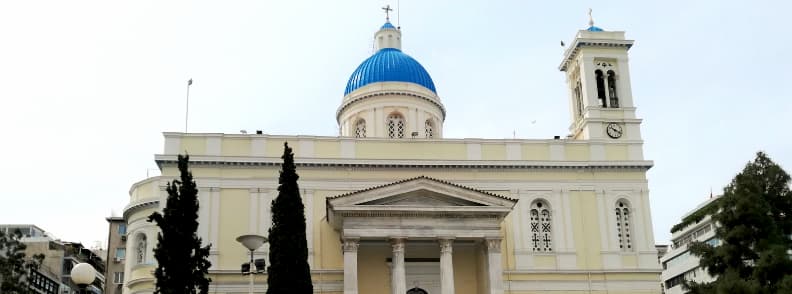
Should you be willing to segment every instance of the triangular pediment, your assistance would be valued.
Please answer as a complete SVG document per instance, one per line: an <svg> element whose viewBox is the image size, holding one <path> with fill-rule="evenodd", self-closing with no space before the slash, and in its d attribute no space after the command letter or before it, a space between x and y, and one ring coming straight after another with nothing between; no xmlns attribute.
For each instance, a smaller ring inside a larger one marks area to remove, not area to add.
<svg viewBox="0 0 792 294"><path fill-rule="evenodd" d="M428 206L432 207L447 206L485 206L485 204L475 202L468 200L455 197L429 190L425 189L419 189L392 196L374 200L358 204L359 205L379 205L402 206Z"/></svg>
<svg viewBox="0 0 792 294"><path fill-rule="evenodd" d="M454 229L455 225L463 223L467 226L471 224L471 219L475 219L474 223L482 224L485 229L499 226L500 222L513 208L518 200L446 181L420 176L327 198L327 220L337 229L347 226L350 230L354 227L361 228L365 227L378 228L386 227L398 231L410 227L405 223L408 219L435 222L443 219L446 229ZM464 218L466 222L458 222ZM427 225L419 225L423 228Z"/></svg>
<svg viewBox="0 0 792 294"><path fill-rule="evenodd" d="M513 207L516 201L499 195L452 183L423 176L413 178L352 192L329 198L327 203L334 207L347 206L398 206L431 207L453 206L464 207Z"/></svg>

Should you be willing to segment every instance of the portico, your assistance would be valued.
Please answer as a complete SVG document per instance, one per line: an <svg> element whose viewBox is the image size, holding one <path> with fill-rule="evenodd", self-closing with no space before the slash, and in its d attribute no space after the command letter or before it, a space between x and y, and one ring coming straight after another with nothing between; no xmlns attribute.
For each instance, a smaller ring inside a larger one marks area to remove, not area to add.
<svg viewBox="0 0 792 294"><path fill-rule="evenodd" d="M501 222L512 209L517 200L435 179L422 176L332 197L327 199L327 220L340 233L344 256L344 294L359 294L358 252L362 244L374 244L386 242L390 247L390 293L403 294L413 286L406 283L405 258L410 244L436 244L440 270L440 294L455 294L454 267L453 259L455 243L478 247L484 266L478 274L488 293L495 294L503 293L501 254Z"/></svg>

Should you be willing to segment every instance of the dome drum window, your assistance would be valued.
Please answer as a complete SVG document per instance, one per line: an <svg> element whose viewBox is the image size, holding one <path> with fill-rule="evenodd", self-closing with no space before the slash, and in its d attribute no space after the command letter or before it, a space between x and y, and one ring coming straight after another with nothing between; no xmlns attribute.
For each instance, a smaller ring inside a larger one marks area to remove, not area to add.
<svg viewBox="0 0 792 294"><path fill-rule="evenodd" d="M361 119L359 120L358 120L355 126L355 137L358 138L365 138L366 136L366 124L365 120Z"/></svg>
<svg viewBox="0 0 792 294"><path fill-rule="evenodd" d="M433 138L434 136L434 123L431 121L433 120L426 120L425 123L425 137L428 138Z"/></svg>
<svg viewBox="0 0 792 294"><path fill-rule="evenodd" d="M388 116L388 120L387 124L388 130L388 138L404 138L405 129L405 125L404 118L399 114L395 113Z"/></svg>

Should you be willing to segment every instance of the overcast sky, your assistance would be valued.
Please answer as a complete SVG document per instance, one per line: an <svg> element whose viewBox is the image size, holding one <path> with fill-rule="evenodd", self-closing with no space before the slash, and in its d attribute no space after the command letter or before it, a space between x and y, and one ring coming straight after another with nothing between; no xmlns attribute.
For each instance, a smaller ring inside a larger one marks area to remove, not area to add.
<svg viewBox="0 0 792 294"><path fill-rule="evenodd" d="M128 187L156 171L153 154L162 152L162 131L183 131L186 80L192 78L189 131L237 133L241 129L272 134L337 135L334 116L350 73L371 54L372 34L383 24L383 1L4 1L0 2L0 172L0 223L33 223L63 239L88 244L107 241L107 215L119 214L128 200ZM648 174L655 236L658 243L668 243L670 227L686 212L708 198L711 189L717 194L758 150L764 150L778 163L792 170L790 128L792 75L790 1L545 1L540 6L524 1L434 1L402 0L400 12L404 51L421 62L430 73L448 111L444 135L453 138L512 138L547 138L568 133L569 111L563 73L557 70L562 52L559 41L570 42L577 30L586 27L588 7L593 7L596 25L608 30L623 30L636 42L630 53L632 89L645 141L645 157L656 162Z"/></svg>

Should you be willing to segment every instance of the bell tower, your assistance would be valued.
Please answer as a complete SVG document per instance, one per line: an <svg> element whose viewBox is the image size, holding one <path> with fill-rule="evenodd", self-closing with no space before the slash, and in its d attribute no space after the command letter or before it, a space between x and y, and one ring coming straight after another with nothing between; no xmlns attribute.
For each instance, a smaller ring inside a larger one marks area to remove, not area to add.
<svg viewBox="0 0 792 294"><path fill-rule="evenodd" d="M570 129L571 137L576 140L641 140L640 127L641 119L636 118L636 110L632 97L628 61L628 51L635 41L625 39L625 31L606 31L594 25L590 10L589 12L589 28L578 31L574 39L565 52L558 70L565 72L570 101L571 122Z"/></svg>

